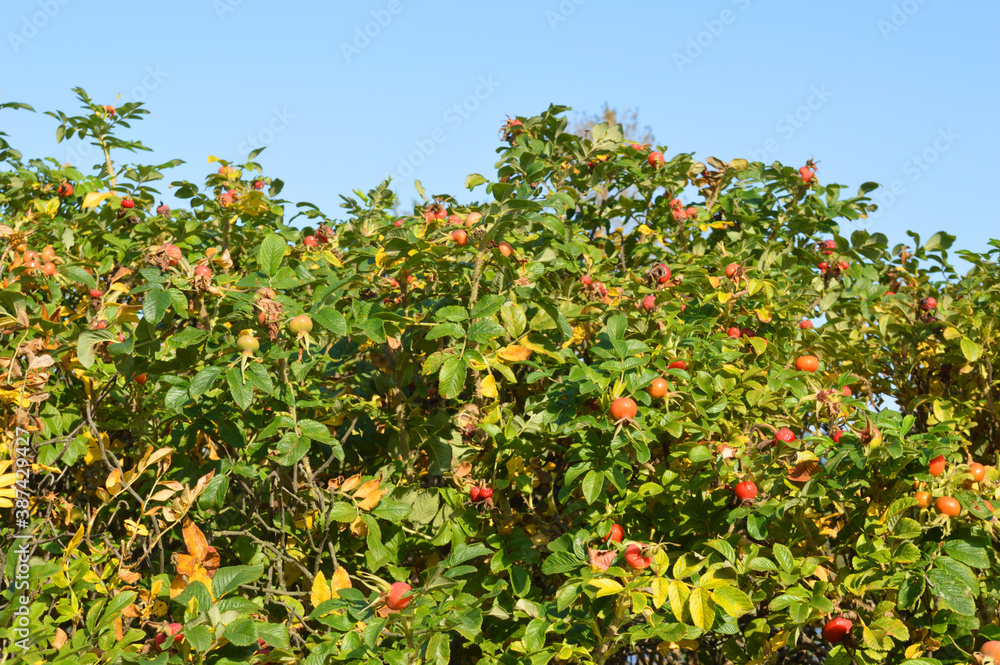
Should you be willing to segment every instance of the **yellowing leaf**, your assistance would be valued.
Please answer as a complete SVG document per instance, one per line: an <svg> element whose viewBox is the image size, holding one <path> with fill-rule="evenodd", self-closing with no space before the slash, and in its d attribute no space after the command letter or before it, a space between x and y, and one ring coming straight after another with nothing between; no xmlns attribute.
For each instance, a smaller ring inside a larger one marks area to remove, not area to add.
<svg viewBox="0 0 1000 665"><path fill-rule="evenodd" d="M914 659L922 657L923 652L922 643L915 643L907 647L904 653L904 657L908 659Z"/></svg>
<svg viewBox="0 0 1000 665"><path fill-rule="evenodd" d="M145 526L131 519L127 519L123 522L127 532L131 535L148 536L149 532Z"/></svg>
<svg viewBox="0 0 1000 665"><path fill-rule="evenodd" d="M666 602L668 594L669 581L662 578L655 578L652 583L652 599L654 607L658 609Z"/></svg>
<svg viewBox="0 0 1000 665"><path fill-rule="evenodd" d="M710 597L708 591L697 587L691 594L688 600L688 605L691 615L692 621L695 625L703 630L708 631L714 622L715 614L715 609Z"/></svg>
<svg viewBox="0 0 1000 665"><path fill-rule="evenodd" d="M624 587L619 583L617 581L605 578L598 579L592 579L588 583L598 589L597 596L599 598L605 596L614 595L620 593Z"/></svg>
<svg viewBox="0 0 1000 665"><path fill-rule="evenodd" d="M649 235L655 233L651 228L644 224L641 224L637 229L638 233L642 235Z"/></svg>
<svg viewBox="0 0 1000 665"><path fill-rule="evenodd" d="M678 621L683 621L688 598L690 592L685 584L676 580L670 580L668 583L668 598L670 602L672 612Z"/></svg>
<svg viewBox="0 0 1000 665"><path fill-rule="evenodd" d="M732 297L732 293L725 291L721 291L716 294L720 303L727 303Z"/></svg>
<svg viewBox="0 0 1000 665"><path fill-rule="evenodd" d="M495 378L491 373L482 380L480 388L481 394L485 397L495 399L498 397L498 391Z"/></svg>
<svg viewBox="0 0 1000 665"><path fill-rule="evenodd" d="M346 570L347 569L340 565L333 575L330 582L333 597L335 598L339 597L338 593L340 589L352 588L352 584L349 576Z"/></svg>
<svg viewBox="0 0 1000 665"><path fill-rule="evenodd" d="M532 350L524 346L518 345L511 345L499 350L497 354L501 359L510 362L515 362L527 360L530 357Z"/></svg>
<svg viewBox="0 0 1000 665"><path fill-rule="evenodd" d="M713 276L708 276L708 279L710 283L713 288L718 288L720 284L720 280L717 277Z"/></svg>
<svg viewBox="0 0 1000 665"><path fill-rule="evenodd" d="M757 316L760 321L764 323L768 323L772 320L772 316L769 310L762 308L758 308L756 311Z"/></svg>
<svg viewBox="0 0 1000 665"><path fill-rule="evenodd" d="M103 201L111 197L112 193L110 192L90 192L85 195L82 205L83 208L91 208L96 206Z"/></svg>
<svg viewBox="0 0 1000 665"><path fill-rule="evenodd" d="M310 597L311 602L314 608L333 597L332 591L330 585L327 581L323 572L319 571L314 577L314 581L312 587Z"/></svg>
<svg viewBox="0 0 1000 665"><path fill-rule="evenodd" d="M378 268L384 268L388 262L386 253L384 248L380 247L377 251L375 257L375 263Z"/></svg>

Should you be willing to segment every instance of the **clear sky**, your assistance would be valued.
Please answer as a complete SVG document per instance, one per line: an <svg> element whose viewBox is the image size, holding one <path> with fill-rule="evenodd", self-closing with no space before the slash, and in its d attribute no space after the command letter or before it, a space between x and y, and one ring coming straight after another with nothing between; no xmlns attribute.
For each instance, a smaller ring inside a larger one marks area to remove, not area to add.
<svg viewBox="0 0 1000 665"><path fill-rule="evenodd" d="M27 156L49 156L88 167L99 160L55 139L56 123L41 110L77 111L71 88L82 85L101 104L143 100L151 113L131 134L155 150L145 161L179 158L188 162L172 173L200 183L210 154L237 161L263 142L269 147L259 158L268 174L286 181L285 199L317 203L329 216L339 217L339 195L373 187L391 173L406 208L416 198L412 180L420 178L430 193L460 194L467 173L492 173L500 126L508 115L534 115L555 102L592 114L604 105L635 110L669 152L695 152L697 157L775 159L797 166L814 157L821 181L848 184L850 195L865 180L886 184L883 210L866 225L900 243L910 228L925 238L941 229L960 236L956 246L981 251L990 237L1000 237L992 195L996 188L995 161L1000 149L996 121L1000 97L1000 3L984 0L841 0L837 2L726 0L695 2L603 2L596 0L277 2L258 0L174 0L167 2L60 0L4 0L0 53L0 100L30 102L40 113L0 112L0 127Z"/></svg>

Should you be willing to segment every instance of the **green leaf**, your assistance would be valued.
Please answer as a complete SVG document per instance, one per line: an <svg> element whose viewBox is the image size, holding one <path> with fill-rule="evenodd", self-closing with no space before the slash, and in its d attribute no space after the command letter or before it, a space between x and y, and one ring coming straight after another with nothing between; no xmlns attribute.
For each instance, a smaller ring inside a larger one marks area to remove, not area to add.
<svg viewBox="0 0 1000 665"><path fill-rule="evenodd" d="M95 360L94 345L104 342L112 342L116 339L113 333L109 330L87 330L81 333L77 341L77 356L79 361L84 368L89 368L94 364Z"/></svg>
<svg viewBox="0 0 1000 665"><path fill-rule="evenodd" d="M714 590L711 594L713 600L719 606L730 616L737 619L746 614L754 609L754 605L751 599L744 591L732 586L724 586Z"/></svg>
<svg viewBox="0 0 1000 665"><path fill-rule="evenodd" d="M599 500L603 492L605 479L604 473L591 469L584 477L581 487L585 498L589 504L593 504Z"/></svg>
<svg viewBox="0 0 1000 665"><path fill-rule="evenodd" d="M444 307L436 311L434 317L436 320L458 322L468 319L468 314L465 308L453 305Z"/></svg>
<svg viewBox="0 0 1000 665"><path fill-rule="evenodd" d="M982 355L984 350L982 346L968 338L963 336L960 341L961 350L968 362L973 363L977 361Z"/></svg>
<svg viewBox="0 0 1000 665"><path fill-rule="evenodd" d="M546 619L537 618L530 621L525 631L524 642L525 648L530 652L539 651L545 646L545 636L550 624Z"/></svg>
<svg viewBox="0 0 1000 665"><path fill-rule="evenodd" d="M170 293L160 288L154 288L146 293L143 303L143 319L155 325L159 323L169 309L172 303Z"/></svg>
<svg viewBox="0 0 1000 665"><path fill-rule="evenodd" d="M951 564L941 564L942 560L948 557L939 557L935 562L934 568L927 573L927 579L933 594L941 598L955 612L962 615L973 616L976 610L976 605L971 591L967 583L967 576L960 571L956 571ZM951 560L953 564L964 567L964 565ZM971 570L965 567L966 572L971 576ZM978 588L974 594L978 597ZM974 574L971 579L975 579Z"/></svg>
<svg viewBox="0 0 1000 665"><path fill-rule="evenodd" d="M225 631L225 636L230 642L236 646L249 646L257 643L257 635L252 620L245 618L240 618L228 624Z"/></svg>
<svg viewBox="0 0 1000 665"><path fill-rule="evenodd" d="M467 176L465 183L465 187L471 191L476 187L489 181L484 177L478 173L474 173Z"/></svg>
<svg viewBox="0 0 1000 665"><path fill-rule="evenodd" d="M199 625L184 631L184 641L186 642L197 651L202 652L208 651L211 647L213 643L213 638L211 633L206 625Z"/></svg>
<svg viewBox="0 0 1000 665"><path fill-rule="evenodd" d="M224 507L229 485L229 477L226 475L216 475L209 481L204 490L198 498L198 506L204 510L220 510Z"/></svg>
<svg viewBox="0 0 1000 665"><path fill-rule="evenodd" d="M330 518L336 522L347 523L352 523L358 517L357 509L350 502L344 501L337 501L331 506L330 513Z"/></svg>
<svg viewBox="0 0 1000 665"><path fill-rule="evenodd" d="M212 579L212 588L214 597L218 599L235 590L241 585L254 583L263 575L264 569L262 564L253 566L235 566L218 568Z"/></svg>
<svg viewBox="0 0 1000 665"><path fill-rule="evenodd" d="M502 306L500 312L502 322L510 337L518 340L528 325L524 310L517 304L510 303Z"/></svg>
<svg viewBox="0 0 1000 665"><path fill-rule="evenodd" d="M234 401L241 410L245 410L249 407L253 400L253 390L251 386L244 381L238 367L231 367L227 372L226 376L229 389Z"/></svg>
<svg viewBox="0 0 1000 665"><path fill-rule="evenodd" d="M469 315L471 319L477 319L491 316L500 310L507 299L505 296L494 294L486 294L480 298L472 308Z"/></svg>
<svg viewBox="0 0 1000 665"><path fill-rule="evenodd" d="M435 631L427 642L424 662L433 665L448 665L451 660L450 644L451 638L450 633L445 631Z"/></svg>
<svg viewBox="0 0 1000 665"><path fill-rule="evenodd" d="M606 330L611 340L623 339L627 328L627 318L620 315L616 315L607 320L606 326Z"/></svg>
<svg viewBox="0 0 1000 665"><path fill-rule="evenodd" d="M456 354L447 358L441 366L439 377L439 391L442 397L449 399L454 399L461 393L465 386L467 371L467 365L464 359Z"/></svg>
<svg viewBox="0 0 1000 665"><path fill-rule="evenodd" d="M209 390L222 371L220 367L209 366L199 371L192 381L188 388L188 393L191 398L196 398Z"/></svg>
<svg viewBox="0 0 1000 665"><path fill-rule="evenodd" d="M582 559L568 552L554 552L542 563L542 573L546 575L550 575L569 572L577 570L586 563Z"/></svg>
<svg viewBox="0 0 1000 665"><path fill-rule="evenodd" d="M950 540L944 544L944 551L952 558L962 563L974 568L987 569L990 565L987 548L983 546L978 546L964 540Z"/></svg>
<svg viewBox="0 0 1000 665"><path fill-rule="evenodd" d="M255 632L257 637L264 640L269 646L281 649L288 649L290 645L287 627L284 624L276 623L256 622L254 626Z"/></svg>
<svg viewBox="0 0 1000 665"><path fill-rule="evenodd" d="M444 337L464 338L466 335L465 329L457 323L450 322L438 324L430 328L425 337L426 340L431 341Z"/></svg>
<svg viewBox="0 0 1000 665"><path fill-rule="evenodd" d="M312 317L315 322L338 337L346 336L348 331L346 319L343 314L331 307L326 307L312 313Z"/></svg>
<svg viewBox="0 0 1000 665"><path fill-rule="evenodd" d="M273 277L278 271L280 267L286 251L288 248L288 243L282 238L276 234L270 234L261 242L258 253L258 265L261 271L268 277Z"/></svg>
<svg viewBox="0 0 1000 665"><path fill-rule="evenodd" d="M785 571L790 573L794 571L794 558L788 547L780 543L776 543L772 549L774 555L777 562Z"/></svg>
<svg viewBox="0 0 1000 665"><path fill-rule="evenodd" d="M505 332L504 328L495 321L491 319L481 319L474 322L470 325L466 336L473 341L482 344L488 343L492 339L504 334Z"/></svg>

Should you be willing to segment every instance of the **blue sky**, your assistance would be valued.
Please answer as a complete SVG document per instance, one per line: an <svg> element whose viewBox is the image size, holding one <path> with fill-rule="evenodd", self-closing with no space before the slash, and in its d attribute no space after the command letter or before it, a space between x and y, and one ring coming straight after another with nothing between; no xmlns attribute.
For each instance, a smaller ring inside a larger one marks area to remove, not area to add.
<svg viewBox="0 0 1000 665"><path fill-rule="evenodd" d="M155 151L148 161L181 158L188 163L172 173L198 182L209 171L208 154L239 161L261 142L269 146L260 157L267 174L286 180L285 199L317 203L329 215L339 217L339 195L373 187L390 173L406 207L414 200L413 179L420 178L429 192L460 194L467 173L490 173L496 158L497 132L507 115L533 115L555 102L592 114L606 102L621 109L634 108L668 151L801 164L811 157L819 162L819 179L856 187L867 180L886 184L883 210L866 225L900 243L910 228L925 238L941 229L959 235L957 247L983 251L989 238L1000 236L988 195L994 188L991 164L1000 147L997 130L1000 4L983 0L949 4L940 0L808 2L724 0L697 2L602 2L591 0L420 3L410 0L275 3L258 0L176 0L170 3L68 0L6 0L0 46L0 100L29 102L38 110L76 111L71 87L82 86L101 103L143 100L151 113L132 133ZM42 114L3 112L0 126L27 156L49 156L89 167L98 159L55 143L56 121Z"/></svg>

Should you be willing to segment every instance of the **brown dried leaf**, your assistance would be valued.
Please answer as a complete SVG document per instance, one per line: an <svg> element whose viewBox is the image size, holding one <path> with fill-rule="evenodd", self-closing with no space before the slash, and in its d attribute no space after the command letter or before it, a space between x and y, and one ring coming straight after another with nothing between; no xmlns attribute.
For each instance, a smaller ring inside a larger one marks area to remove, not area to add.
<svg viewBox="0 0 1000 665"><path fill-rule="evenodd" d="M190 518L186 518L182 528L182 532L188 552L199 562L204 560L208 552L208 546L207 541L203 533L194 523Z"/></svg>
<svg viewBox="0 0 1000 665"><path fill-rule="evenodd" d="M380 479L373 479L363 484L358 490L354 492L354 498L359 499L365 499L379 488L381 481Z"/></svg>
<svg viewBox="0 0 1000 665"><path fill-rule="evenodd" d="M150 497L150 500L155 501L164 501L168 499L173 496L177 492L174 490L168 489L164 489L157 492Z"/></svg>
<svg viewBox="0 0 1000 665"><path fill-rule="evenodd" d="M346 479L340 487L340 490L344 492L349 492L360 485L361 479L360 473Z"/></svg>
<svg viewBox="0 0 1000 665"><path fill-rule="evenodd" d="M359 504L359 508L363 510L370 511L376 507L385 493L385 490L377 489L371 493Z"/></svg>

